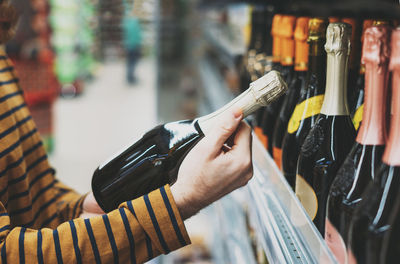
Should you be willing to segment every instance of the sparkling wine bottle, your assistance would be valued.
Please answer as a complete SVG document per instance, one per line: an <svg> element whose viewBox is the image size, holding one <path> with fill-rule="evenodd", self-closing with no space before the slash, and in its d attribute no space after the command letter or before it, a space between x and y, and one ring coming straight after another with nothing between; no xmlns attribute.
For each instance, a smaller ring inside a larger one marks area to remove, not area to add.
<svg viewBox="0 0 400 264"><path fill-rule="evenodd" d="M282 169L282 146L283 140L291 114L292 114L298 100L301 89L305 90L306 84L306 79L308 67L308 46L307 42L308 32L308 25L309 17L299 17L296 21L296 25L294 33L295 43L294 52L295 50L294 72L293 76L288 84L288 90L286 94L276 122L273 137L273 151L274 159L280 169Z"/></svg>
<svg viewBox="0 0 400 264"><path fill-rule="evenodd" d="M325 48L327 55L327 65L326 86L324 99L320 114L314 126L310 131L302 145L298 161L296 184L296 193L308 214L322 235L324 235L325 227L326 206L327 198L330 186L354 142L355 136L355 130L350 118L347 103L347 80L348 74L347 69L348 59L350 48L351 26L345 23L331 23L328 27Z"/></svg>
<svg viewBox="0 0 400 264"><path fill-rule="evenodd" d="M174 122L158 126L148 132L138 141L103 165L99 166L93 175L92 186L93 193L100 207L107 212L116 208L121 203L141 196L168 183L171 184L175 182L181 162L193 146L205 135L209 134L216 124L219 115L233 107L242 109L244 117L252 113L261 107L268 104L284 93L287 88L278 72L272 71L256 81L251 83L250 88L223 107L212 114L193 120Z"/></svg>
<svg viewBox="0 0 400 264"><path fill-rule="evenodd" d="M282 144L282 168L284 176L293 189L295 190L296 173L297 163L301 145L303 144L305 138L310 130L313 126L320 112L322 105L325 91L326 73L326 53L324 47L326 36L326 28L329 22L325 19L317 18L312 18L309 22L309 32L308 37L309 49L308 70L305 84L301 89L299 99L288 123L287 131Z"/></svg>
<svg viewBox="0 0 400 264"><path fill-rule="evenodd" d="M369 183L374 181L376 170L380 165L387 137L387 131L386 127L387 121L387 109L386 105L387 95L387 90L389 54L389 27L369 27L365 32L365 40L363 44L362 62L365 66L365 100L363 121L356 139L354 146L339 170L330 190L327 205L327 213L325 235L325 240L340 263L347 263L347 251L345 243L351 221L356 207L362 200L362 195Z"/></svg>
<svg viewBox="0 0 400 264"><path fill-rule="evenodd" d="M392 88L391 120L389 134L381 165L376 172L376 178L367 188L362 197L362 201L355 211L353 219L350 225L348 238L349 254L349 263L389 263L387 262L381 262L381 257L384 252L383 246L384 238L391 235L393 222L390 216L398 210L400 196L398 191L400 184L400 101L400 80L399 76L400 62L400 30L398 29L392 33L391 56L389 67L393 73L392 78L393 83ZM399 259L391 260L397 263ZM399 218L394 221L398 222Z"/></svg>

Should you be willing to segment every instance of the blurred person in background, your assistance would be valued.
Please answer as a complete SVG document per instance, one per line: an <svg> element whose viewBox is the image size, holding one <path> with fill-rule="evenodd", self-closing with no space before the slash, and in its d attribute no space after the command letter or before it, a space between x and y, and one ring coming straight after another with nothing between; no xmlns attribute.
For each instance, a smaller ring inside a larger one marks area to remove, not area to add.
<svg viewBox="0 0 400 264"><path fill-rule="evenodd" d="M125 15L122 21L123 37L123 42L126 53L127 65L127 69L126 76L128 84L132 84L136 83L135 68L139 59L140 59L141 53L142 31L140 23L138 18L131 13Z"/></svg>
<svg viewBox="0 0 400 264"><path fill-rule="evenodd" d="M246 184L253 175L251 161L251 129L241 121L243 116L240 109L224 114L214 128L213 133L203 138L189 153L181 165L176 183L172 186L166 185L139 198L122 203L118 208L106 214L102 211L91 192L85 195L81 195L60 182L55 176L55 171L50 165L41 139L27 107L22 89L12 63L5 53L4 48L0 46L0 263L142 263L161 254L166 254L190 243L183 221L230 192ZM12 37L17 19L15 12L7 2L0 0L0 40L2 44ZM226 148L225 143L232 134L234 138L232 148Z"/></svg>

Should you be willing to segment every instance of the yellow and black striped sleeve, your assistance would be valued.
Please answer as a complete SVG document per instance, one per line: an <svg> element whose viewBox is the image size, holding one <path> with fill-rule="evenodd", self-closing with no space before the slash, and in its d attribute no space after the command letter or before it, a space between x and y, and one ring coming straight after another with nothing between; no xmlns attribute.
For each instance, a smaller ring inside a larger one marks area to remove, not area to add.
<svg viewBox="0 0 400 264"><path fill-rule="evenodd" d="M165 254L191 243L171 193L168 185L163 187L135 200L126 202L120 205L118 209L104 215L88 219L79 218L65 222L54 229L44 228L38 230L21 227L10 228L10 218L4 206L0 203L0 249L1 263L117 263L142 263L161 254Z"/></svg>
<svg viewBox="0 0 400 264"><path fill-rule="evenodd" d="M54 194L57 198L54 203L57 205L57 212L58 220L60 223L76 218L80 216L82 212L82 206L84 199L87 195L82 195L76 192L62 183L55 179L55 182L53 186Z"/></svg>

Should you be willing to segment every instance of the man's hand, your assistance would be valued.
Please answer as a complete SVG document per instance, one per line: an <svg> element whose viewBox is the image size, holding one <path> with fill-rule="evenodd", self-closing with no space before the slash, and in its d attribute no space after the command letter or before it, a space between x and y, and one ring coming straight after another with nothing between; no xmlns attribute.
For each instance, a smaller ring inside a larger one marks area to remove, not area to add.
<svg viewBox="0 0 400 264"><path fill-rule="evenodd" d="M81 215L80 214L80 218L89 218L101 215L106 213L100 208L100 207L94 197L93 193L91 191L85 198L85 199L82 206L83 211Z"/></svg>
<svg viewBox="0 0 400 264"><path fill-rule="evenodd" d="M252 177L253 173L251 153L251 131L250 127L241 121L243 116L240 110L227 113L218 120L217 124L210 134L205 136L189 153L183 162L179 170L177 181L171 188L171 190L179 210L183 219L186 219L195 214L200 210L220 198L236 189L245 185ZM233 139L233 145L229 146L225 144L229 140Z"/></svg>

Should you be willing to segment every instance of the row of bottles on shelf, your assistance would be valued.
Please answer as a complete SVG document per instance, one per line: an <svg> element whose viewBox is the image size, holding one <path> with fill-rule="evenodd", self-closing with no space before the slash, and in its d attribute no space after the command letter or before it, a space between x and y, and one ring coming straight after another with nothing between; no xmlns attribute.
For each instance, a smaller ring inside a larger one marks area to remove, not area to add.
<svg viewBox="0 0 400 264"><path fill-rule="evenodd" d="M255 133L271 154L313 221L340 263L387 263L398 259L400 244L400 197L396 191L400 183L400 92L399 87L400 29L394 29L395 22L382 20L365 20L361 28L361 21L349 18L313 18L274 14L271 9L253 8L252 13L252 32L248 53L245 59L246 70L242 74L243 83L255 79L271 69L280 71L289 88L284 96L270 105L258 111L254 123ZM386 129L390 124L390 134Z"/></svg>

